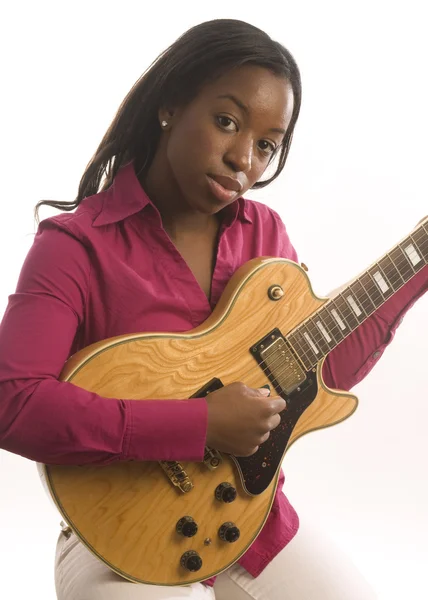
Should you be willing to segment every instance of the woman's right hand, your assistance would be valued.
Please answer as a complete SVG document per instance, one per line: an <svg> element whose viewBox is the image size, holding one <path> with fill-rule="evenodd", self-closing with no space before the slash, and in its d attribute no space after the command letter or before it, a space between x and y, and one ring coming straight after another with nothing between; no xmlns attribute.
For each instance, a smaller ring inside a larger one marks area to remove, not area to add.
<svg viewBox="0 0 428 600"><path fill-rule="evenodd" d="M286 401L280 397L268 397L269 392L266 388L253 389L240 382L235 382L211 393L206 398L208 409L208 424L206 445L220 451L242 457L254 454L262 443L268 439L271 431L280 424L280 412L286 408Z"/></svg>

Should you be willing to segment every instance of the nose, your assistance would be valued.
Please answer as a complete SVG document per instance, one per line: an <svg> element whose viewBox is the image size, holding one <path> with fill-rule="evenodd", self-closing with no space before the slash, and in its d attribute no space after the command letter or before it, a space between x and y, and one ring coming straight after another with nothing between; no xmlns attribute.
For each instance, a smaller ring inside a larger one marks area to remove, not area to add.
<svg viewBox="0 0 428 600"><path fill-rule="evenodd" d="M252 169L253 153L253 142L250 136L235 136L233 142L225 154L224 159L225 162L232 167L235 172L248 172Z"/></svg>

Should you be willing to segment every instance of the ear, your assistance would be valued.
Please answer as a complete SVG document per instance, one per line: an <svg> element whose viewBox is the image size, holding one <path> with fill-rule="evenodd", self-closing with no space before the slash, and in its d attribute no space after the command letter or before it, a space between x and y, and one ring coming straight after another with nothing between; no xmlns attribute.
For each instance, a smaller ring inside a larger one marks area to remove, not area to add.
<svg viewBox="0 0 428 600"><path fill-rule="evenodd" d="M165 122L170 123L172 119L174 112L173 110L162 107L158 110L158 115L159 123L162 123L162 121L167 121Z"/></svg>

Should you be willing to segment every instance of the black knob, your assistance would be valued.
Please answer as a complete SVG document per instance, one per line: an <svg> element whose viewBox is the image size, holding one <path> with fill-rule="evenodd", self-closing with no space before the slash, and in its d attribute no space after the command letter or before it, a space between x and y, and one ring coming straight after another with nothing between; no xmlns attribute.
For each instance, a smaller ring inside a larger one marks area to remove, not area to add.
<svg viewBox="0 0 428 600"><path fill-rule="evenodd" d="M218 532L220 539L227 542L232 543L237 541L240 536L240 531L238 527L234 523L230 522L225 522L220 528Z"/></svg>
<svg viewBox="0 0 428 600"><path fill-rule="evenodd" d="M182 555L180 562L181 566L187 570L193 572L198 571L202 566L202 560L197 552L193 550L189 550Z"/></svg>
<svg viewBox="0 0 428 600"><path fill-rule="evenodd" d="M176 525L176 531L180 534L186 537L193 537L197 532L198 528L197 524L191 516L185 516L178 521Z"/></svg>
<svg viewBox="0 0 428 600"><path fill-rule="evenodd" d="M236 489L228 482L223 482L217 486L215 492L215 496L217 500L227 503L233 502L236 499L237 493Z"/></svg>

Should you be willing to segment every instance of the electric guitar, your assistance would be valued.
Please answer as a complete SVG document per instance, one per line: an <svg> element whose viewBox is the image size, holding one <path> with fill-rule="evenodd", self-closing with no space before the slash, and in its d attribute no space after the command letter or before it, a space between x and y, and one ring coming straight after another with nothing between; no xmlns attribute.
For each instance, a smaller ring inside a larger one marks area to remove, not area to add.
<svg viewBox="0 0 428 600"><path fill-rule="evenodd" d="M115 337L95 343L72 356L64 366L60 379L109 398L153 399L202 397L232 382L241 381L254 388L266 386L286 400L288 409L282 411L280 424L256 453L249 457L235 457L207 447L203 461L198 463L183 463L176 461L115 463L108 466L38 466L42 478L63 519L90 551L118 574L132 581L160 585L183 585L204 580L220 573L240 558L259 534L269 514L275 495L282 460L290 445L303 434L341 422L355 411L359 400L352 394L327 388L320 376L326 356L420 270L424 268L428 278L428 217L407 237L332 298L317 298L303 268L289 260L270 257L255 258L245 264L233 275L211 316L200 326L186 333L140 333Z"/></svg>

